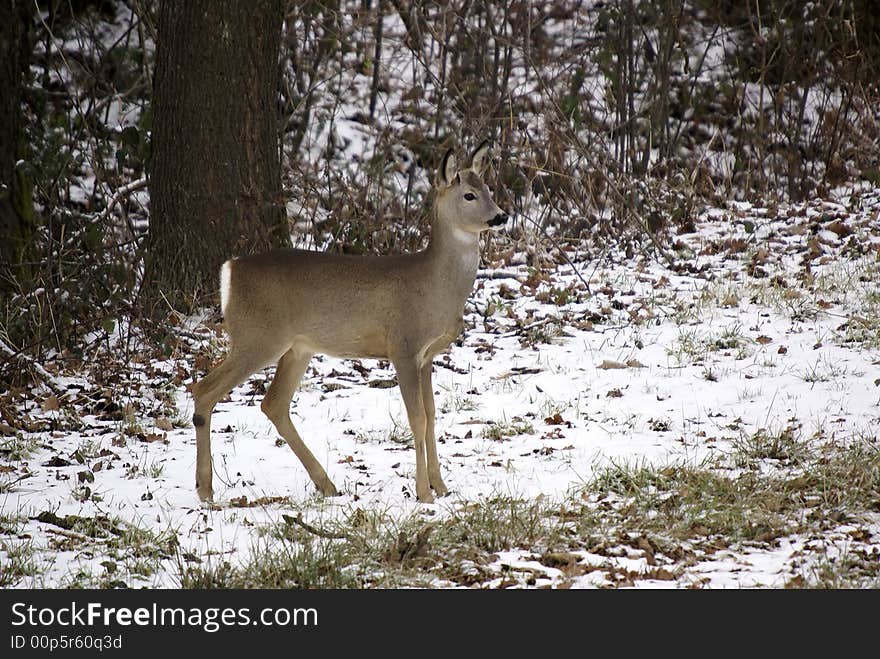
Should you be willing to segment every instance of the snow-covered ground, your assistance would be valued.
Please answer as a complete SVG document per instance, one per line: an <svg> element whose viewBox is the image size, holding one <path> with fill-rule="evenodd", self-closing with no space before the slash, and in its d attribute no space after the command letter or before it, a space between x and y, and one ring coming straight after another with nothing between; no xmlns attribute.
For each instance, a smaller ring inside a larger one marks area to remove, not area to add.
<svg viewBox="0 0 880 659"><path fill-rule="evenodd" d="M216 408L212 423L216 506L200 506L194 490L195 443L193 427L175 427L193 414L186 387L194 355L217 343L218 327L190 318L180 329L193 349L170 360L134 360L128 398L97 390L87 377L55 377L55 389L34 390L21 412L33 420L33 431L0 436L0 572L7 587L50 587L107 583L108 573L130 587L176 587L181 557L219 556L233 564L246 563L264 530L294 508L308 521L348 518L358 508L400 518L419 514L439 525L453 510L501 495L526 500L562 500L574 496L607 465L700 465L720 460L752 437L783 436L805 446L840 446L857 440L878 451L880 430L880 324L880 190L863 189L851 197L766 209L742 205L703 212L692 233L678 236L675 268L644 256L575 263L591 284L589 294L568 264L540 270L493 263L481 271L466 310L466 330L460 342L435 360L434 378L439 456L450 496L426 506L414 498L414 453L392 367L381 362L315 358L291 407L294 423L343 495L329 500L318 497L304 470L258 407L272 370L255 375ZM583 550L561 559L582 566L572 574L538 560L532 547L515 547L497 554L481 586L505 585L503 574L528 573L534 577L515 585L608 586L610 572L624 570L628 578L616 584L643 587L734 587L787 585L810 560L831 560L854 550L880 559L880 519L875 511L831 526L818 536L796 534L773 543L734 543L670 572L655 566L653 549L598 553ZM177 542L147 570L101 538L118 539L126 528L146 529ZM156 391L176 378L177 418L157 416ZM88 535L70 516L91 520L105 531ZM783 468L769 455L759 468Z"/></svg>

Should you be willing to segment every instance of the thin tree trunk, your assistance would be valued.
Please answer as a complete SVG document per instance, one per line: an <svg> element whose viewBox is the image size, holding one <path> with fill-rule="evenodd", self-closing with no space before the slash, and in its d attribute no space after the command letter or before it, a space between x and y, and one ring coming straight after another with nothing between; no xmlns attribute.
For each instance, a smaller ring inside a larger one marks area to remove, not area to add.
<svg viewBox="0 0 880 659"><path fill-rule="evenodd" d="M25 138L21 112L23 81L29 63L32 44L31 18L32 13L30 0L0 0L0 294L14 290L18 287L29 288L30 271L28 254L32 251L32 244L36 223L32 197L32 186L28 177L17 163L24 153Z"/></svg>
<svg viewBox="0 0 880 659"><path fill-rule="evenodd" d="M150 232L145 272L145 311L154 316L168 311L165 301L182 310L189 310L218 289L218 271L224 261L233 256L289 245L290 241L281 189L278 109L279 57L283 13L281 0L256 0L248 3L235 0L163 0L160 4L153 105L154 119L150 173L151 213Z"/></svg>
<svg viewBox="0 0 880 659"><path fill-rule="evenodd" d="M381 60L383 29L383 24L385 11L384 0L378 0L377 5L377 17L374 26L374 37L375 45L373 61L373 72L369 105L370 119L374 118L375 110L378 97L379 86L381 74Z"/></svg>

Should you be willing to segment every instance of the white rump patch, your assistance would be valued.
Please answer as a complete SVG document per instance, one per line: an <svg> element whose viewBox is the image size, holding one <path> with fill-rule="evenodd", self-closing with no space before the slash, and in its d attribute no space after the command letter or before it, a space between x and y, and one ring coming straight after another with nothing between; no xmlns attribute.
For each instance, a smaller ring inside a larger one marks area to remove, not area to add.
<svg viewBox="0 0 880 659"><path fill-rule="evenodd" d="M226 261L221 268L220 275L221 312L225 317L229 297L231 282L231 267L232 259Z"/></svg>

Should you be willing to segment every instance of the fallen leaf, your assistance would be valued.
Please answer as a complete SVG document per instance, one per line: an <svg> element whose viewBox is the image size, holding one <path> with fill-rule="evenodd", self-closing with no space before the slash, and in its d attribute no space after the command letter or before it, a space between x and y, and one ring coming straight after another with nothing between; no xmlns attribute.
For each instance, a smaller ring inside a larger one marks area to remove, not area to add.
<svg viewBox="0 0 880 659"><path fill-rule="evenodd" d="M646 561L650 565L655 565L655 550L653 546L647 538L641 535L636 542L636 547L644 552Z"/></svg>
<svg viewBox="0 0 880 659"><path fill-rule="evenodd" d="M289 499L287 497L277 496L272 496L260 497L254 500L248 500L246 496L242 495L243 496L230 500L230 505L234 507L252 508L261 507L282 503L289 503Z"/></svg>
<svg viewBox="0 0 880 659"><path fill-rule="evenodd" d="M400 533L396 542L384 552L383 559L389 563L405 563L417 558L426 556L431 547L429 540L431 533L433 529L432 525L428 524L418 531L413 539L409 539L404 532Z"/></svg>
<svg viewBox="0 0 880 659"><path fill-rule="evenodd" d="M616 369L626 369L627 365L621 362L605 359L607 360L603 360L601 364L596 367L603 370Z"/></svg>
<svg viewBox="0 0 880 659"><path fill-rule="evenodd" d="M566 552L547 552L540 557L539 562L543 565L554 568L561 568L573 565L579 562L580 558L574 554Z"/></svg>
<svg viewBox="0 0 880 659"><path fill-rule="evenodd" d="M745 239L739 238L734 238L727 241L727 246L730 253L733 254L744 252L748 247L749 243Z"/></svg>
<svg viewBox="0 0 880 659"><path fill-rule="evenodd" d="M372 388L391 388L397 386L397 383L395 379L375 379L368 382L368 386Z"/></svg>
<svg viewBox="0 0 880 659"><path fill-rule="evenodd" d="M825 229L837 234L838 237L846 237L853 233L853 229L840 220L835 220L825 225Z"/></svg>
<svg viewBox="0 0 880 659"><path fill-rule="evenodd" d="M542 369L534 367L514 367L510 370L514 373L519 375L528 374L535 374L540 373Z"/></svg>
<svg viewBox="0 0 880 659"><path fill-rule="evenodd" d="M792 579L786 582L784 586L787 589L802 589L806 587L807 583L806 579L801 575L795 575Z"/></svg>
<svg viewBox="0 0 880 659"><path fill-rule="evenodd" d="M756 342L762 345L766 345L773 342L773 338L766 336L762 335L755 338Z"/></svg>
<svg viewBox="0 0 880 659"><path fill-rule="evenodd" d="M738 307L740 302L739 298L734 294L730 294L726 296L722 302L722 307Z"/></svg>
<svg viewBox="0 0 880 659"><path fill-rule="evenodd" d="M752 262L756 264L766 264L768 260L769 256L769 250L763 248L758 248L752 257Z"/></svg>
<svg viewBox="0 0 880 659"><path fill-rule="evenodd" d="M50 411L55 411L59 409L59 402L57 396L53 394L48 397L43 401L41 405L41 409L45 412Z"/></svg>
<svg viewBox="0 0 880 659"><path fill-rule="evenodd" d="M657 580L670 581L675 579L675 575L669 571L663 568L658 568L645 573L645 577Z"/></svg>
<svg viewBox="0 0 880 659"><path fill-rule="evenodd" d="M41 464L41 466L48 467L63 467L70 466L72 463L69 461L56 455L47 461Z"/></svg>

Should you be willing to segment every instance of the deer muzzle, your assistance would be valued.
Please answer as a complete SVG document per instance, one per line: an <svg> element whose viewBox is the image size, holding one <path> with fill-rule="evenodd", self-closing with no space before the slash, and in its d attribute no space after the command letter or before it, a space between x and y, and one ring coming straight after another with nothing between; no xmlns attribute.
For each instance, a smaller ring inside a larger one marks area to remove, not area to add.
<svg viewBox="0 0 880 659"><path fill-rule="evenodd" d="M493 227L502 225L506 223L508 219L508 215L502 212L496 215L495 217L488 221L488 225Z"/></svg>

